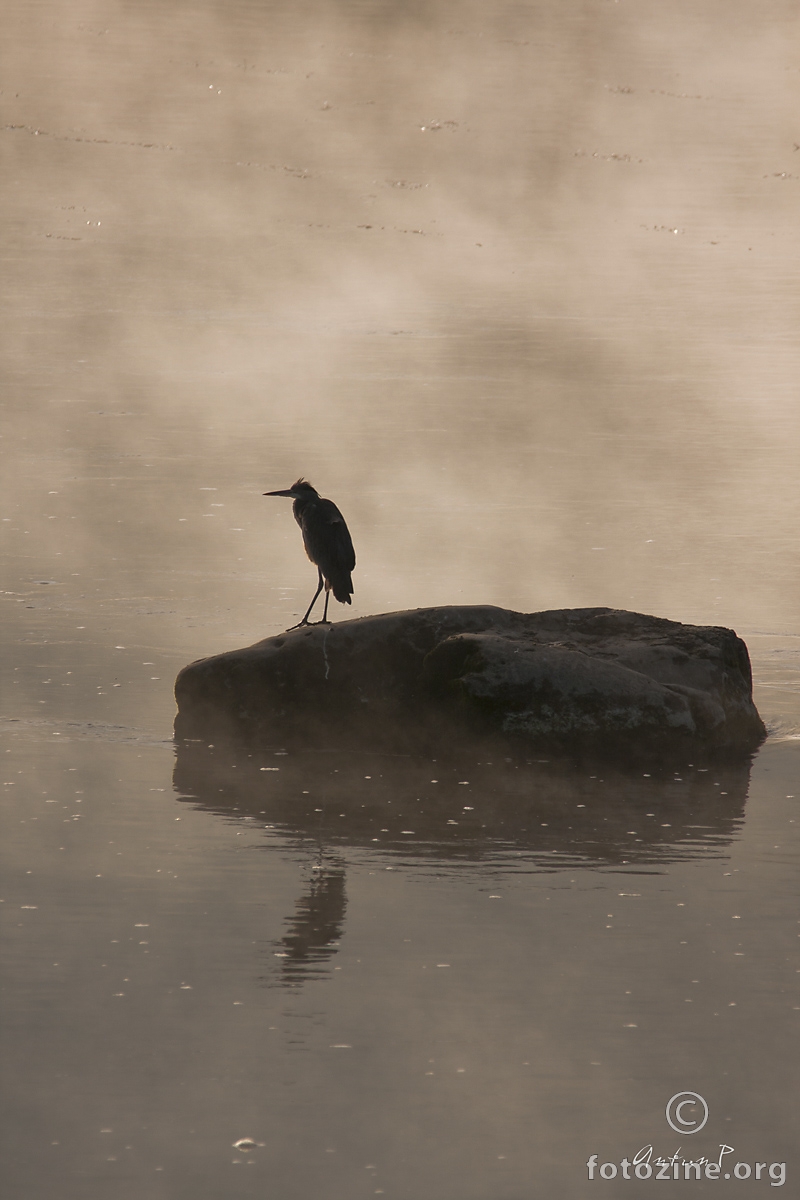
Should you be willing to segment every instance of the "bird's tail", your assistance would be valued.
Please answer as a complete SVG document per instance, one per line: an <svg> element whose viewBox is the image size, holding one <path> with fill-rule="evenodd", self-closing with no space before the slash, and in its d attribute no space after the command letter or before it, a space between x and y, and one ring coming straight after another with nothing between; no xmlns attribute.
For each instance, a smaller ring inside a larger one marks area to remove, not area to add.
<svg viewBox="0 0 800 1200"><path fill-rule="evenodd" d="M351 604L351 596L354 592L351 574L342 572L333 579L328 580L330 587L337 601L343 604Z"/></svg>

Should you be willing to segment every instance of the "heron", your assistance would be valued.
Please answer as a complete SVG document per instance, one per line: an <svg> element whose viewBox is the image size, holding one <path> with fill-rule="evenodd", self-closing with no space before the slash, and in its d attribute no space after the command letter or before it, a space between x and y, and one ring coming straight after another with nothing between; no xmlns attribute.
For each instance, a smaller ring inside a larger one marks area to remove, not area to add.
<svg viewBox="0 0 800 1200"><path fill-rule="evenodd" d="M353 589L351 573L356 563L354 548L345 520L337 507L331 500L322 498L311 484L301 477L290 488L268 492L262 495L289 497L293 499L293 515L300 527L307 556L318 569L318 587L304 616L295 629L309 624L309 616L321 591L325 587L325 605L321 623L328 623L327 615L330 591L341 604L351 604Z"/></svg>

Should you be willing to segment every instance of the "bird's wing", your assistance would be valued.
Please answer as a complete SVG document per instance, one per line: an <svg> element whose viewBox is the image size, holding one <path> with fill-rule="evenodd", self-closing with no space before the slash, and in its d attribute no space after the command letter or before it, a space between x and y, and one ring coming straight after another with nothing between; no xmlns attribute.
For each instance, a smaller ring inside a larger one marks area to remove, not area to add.
<svg viewBox="0 0 800 1200"><path fill-rule="evenodd" d="M321 499L303 513L302 526L303 537L308 555L320 568L326 578L330 579L341 571L350 572L354 569L356 560L352 541L343 516L332 501Z"/></svg>

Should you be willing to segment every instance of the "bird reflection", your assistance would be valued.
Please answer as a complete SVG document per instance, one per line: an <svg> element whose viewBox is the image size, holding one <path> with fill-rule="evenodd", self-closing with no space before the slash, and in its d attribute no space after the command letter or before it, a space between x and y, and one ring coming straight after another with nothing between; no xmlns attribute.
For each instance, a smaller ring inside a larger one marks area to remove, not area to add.
<svg viewBox="0 0 800 1200"><path fill-rule="evenodd" d="M344 868L315 867L308 891L297 899L295 916L289 919L287 931L276 944L275 954L281 961L281 983L295 987L300 983L323 974L322 967L336 953L342 933L346 902Z"/></svg>

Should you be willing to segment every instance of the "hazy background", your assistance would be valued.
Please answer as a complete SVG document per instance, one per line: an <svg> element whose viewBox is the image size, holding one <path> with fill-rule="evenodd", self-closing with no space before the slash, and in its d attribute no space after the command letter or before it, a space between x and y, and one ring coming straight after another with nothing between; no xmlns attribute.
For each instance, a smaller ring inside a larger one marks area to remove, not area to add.
<svg viewBox="0 0 800 1200"><path fill-rule="evenodd" d="M59 549L76 569L115 580L129 571L128 593L179 592L183 610L205 608L191 571L210 572L236 627L186 637L177 614L170 635L198 654L266 634L286 622L275 587L300 588L299 611L315 586L286 504L259 495L304 474L345 511L359 553L354 614L436 602L493 602L523 609L607 603L695 621L793 627L798 584L796 467L800 436L797 399L797 16L794 4L556 2L547 4L14 4L6 11L3 74L5 476L11 547L38 573Z"/></svg>

